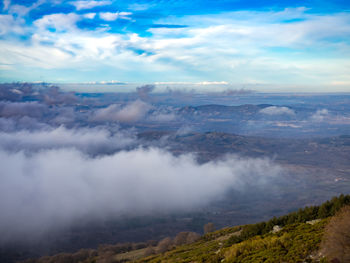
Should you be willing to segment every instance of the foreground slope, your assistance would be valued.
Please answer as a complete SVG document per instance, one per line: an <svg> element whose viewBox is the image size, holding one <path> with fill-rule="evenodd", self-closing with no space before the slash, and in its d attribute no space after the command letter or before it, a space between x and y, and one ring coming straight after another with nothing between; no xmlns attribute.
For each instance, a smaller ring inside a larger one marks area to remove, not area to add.
<svg viewBox="0 0 350 263"><path fill-rule="evenodd" d="M175 238L166 238L156 244L148 243L148 247L140 247L127 245L101 246L96 250L82 250L74 254L60 254L55 256L26 261L27 263L32 262L83 262L87 263L118 262L235 262L338 262L347 262L344 254L349 253L349 240L343 238L350 233L349 225L343 222L350 222L350 195L341 195L319 206L308 207L268 221L259 223L225 228L217 231L208 233L199 238L192 234L183 232L178 234ZM180 239L191 235L194 239ZM333 244L342 244L341 249Z"/></svg>

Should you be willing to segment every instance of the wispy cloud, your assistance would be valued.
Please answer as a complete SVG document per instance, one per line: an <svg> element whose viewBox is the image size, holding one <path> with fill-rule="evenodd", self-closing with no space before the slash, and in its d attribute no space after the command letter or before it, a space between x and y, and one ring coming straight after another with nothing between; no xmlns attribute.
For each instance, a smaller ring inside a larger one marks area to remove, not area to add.
<svg viewBox="0 0 350 263"><path fill-rule="evenodd" d="M20 0L20 2L21 4L15 4L11 5L11 1L6 1L4 2L4 6L8 5L7 6L8 12L12 14L16 14L18 16L25 16L27 15L33 10L40 7L42 5L48 1L42 0L38 0L36 1L29 1L27 2L31 5L24 5L27 3L23 3L23 6L21 2Z"/></svg>
<svg viewBox="0 0 350 263"><path fill-rule="evenodd" d="M0 34L4 36L0 42L1 54L7 69L7 80L16 75L25 76L27 80L39 79L40 75L48 74L47 68L58 71L50 71L52 81L60 79L77 82L98 81L105 79L119 79L123 81L142 82L183 82L224 81L230 83L253 83L283 85L313 85L328 84L335 88L342 89L348 85L335 85L331 83L348 83L350 46L350 16L344 12L322 13L312 13L309 8L302 7L263 11L246 10L170 16L156 13L152 18L150 11L157 7L152 5L146 7L135 5L134 10L128 5L119 8L109 1L73 1L79 12L61 13L51 12L30 22L28 11L16 18L16 8L10 5L8 13L1 16ZM34 73L27 76L25 72L35 67ZM69 71L63 77L60 70ZM42 3L36 1L35 6L40 7ZM26 41L21 40L26 36Z"/></svg>
<svg viewBox="0 0 350 263"><path fill-rule="evenodd" d="M0 148L13 152L23 151L29 153L45 150L56 149L76 149L88 155L93 156L108 154L113 153L126 147L134 145L137 142L132 131L118 131L113 134L109 131L103 128L90 128L68 129L62 126L55 128L49 128L32 131L27 129L13 132L0 132Z"/></svg>
<svg viewBox="0 0 350 263"><path fill-rule="evenodd" d="M57 14L46 15L39 19L34 22L34 25L40 29L38 30L48 30L53 29L59 31L71 31L76 28L76 23L80 18L80 16L74 13L65 14L61 13Z"/></svg>
<svg viewBox="0 0 350 263"><path fill-rule="evenodd" d="M7 10L9 7L11 3L11 0L3 0L3 10Z"/></svg>
<svg viewBox="0 0 350 263"><path fill-rule="evenodd" d="M75 6L77 10L80 10L91 9L95 7L108 5L112 4L112 1L99 1L89 0L86 0L82 1L73 1L69 2L70 4Z"/></svg>
<svg viewBox="0 0 350 263"><path fill-rule="evenodd" d="M0 13L0 36L5 36L10 33L12 33L22 35L26 32L26 27L24 23L24 20L20 18L15 18L14 16L6 14L2 15Z"/></svg>
<svg viewBox="0 0 350 263"><path fill-rule="evenodd" d="M123 19L130 20L131 18L132 13L130 12L114 12L116 13L108 12L101 12L99 15L101 19L102 19L106 21L113 21L119 19Z"/></svg>

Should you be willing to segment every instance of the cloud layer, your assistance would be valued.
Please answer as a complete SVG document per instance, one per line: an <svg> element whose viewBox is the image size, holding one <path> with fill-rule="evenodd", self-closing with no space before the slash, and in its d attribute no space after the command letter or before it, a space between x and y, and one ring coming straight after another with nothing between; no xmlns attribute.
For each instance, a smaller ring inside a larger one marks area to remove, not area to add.
<svg viewBox="0 0 350 263"><path fill-rule="evenodd" d="M93 121L102 121L123 122L135 122L140 120L145 117L147 113L152 107L152 106L140 100L136 100L122 107L119 105L113 104L105 108L97 110L92 118Z"/></svg>
<svg viewBox="0 0 350 263"><path fill-rule="evenodd" d="M1 63L0 67L3 71L0 80L5 81L25 80L30 81L42 80L52 82L75 82L98 81L115 79L132 82L181 81L189 82L222 81L233 83L286 85L290 86L301 85L330 85L332 89L345 89L350 82L348 68L350 21L348 13L339 11L320 13L312 12L312 8L287 6L277 8L232 10L232 6L240 4L224 6L222 10L197 10L197 8L184 8L189 2L176 1L168 4L158 3L147 5L135 3L124 4L111 1L75 1L53 5L49 8L39 1L29 6L16 5L6 2L0 15L0 48ZM175 11L175 15L169 16L168 8ZM40 16L34 14L36 9L40 10ZM180 9L172 8L180 4ZM192 10L193 14L187 14L188 10Z"/></svg>
<svg viewBox="0 0 350 263"><path fill-rule="evenodd" d="M91 156L109 154L128 147L134 146L137 142L134 134L130 131L119 131L113 133L104 128L90 128L68 129L60 125L58 128L42 129L33 131L23 130L11 132L0 132L0 148L13 152L24 151L28 153L33 152L50 149L73 148Z"/></svg>
<svg viewBox="0 0 350 263"><path fill-rule="evenodd" d="M261 110L260 109L260 113L266 114L269 115L280 115L284 114L287 115L291 115L291 116L295 115L295 112L291 109L287 107L269 106L271 107L267 107Z"/></svg>
<svg viewBox="0 0 350 263"><path fill-rule="evenodd" d="M151 104L154 86L144 86L137 88L135 93L126 95L126 102L122 99L117 103L108 103L105 98L85 98L69 92L64 92L55 86L18 84L0 84L0 158L2 162L0 169L0 244L4 245L13 242L38 240L48 233L73 225L81 220L97 220L124 215L141 215L150 213L183 211L205 205L224 196L229 189L240 191L249 186L265 186L284 171L269 159L241 158L237 156L228 156L220 160L199 164L196 160L196 156L189 154L177 156L163 149L155 148L151 141L144 142L137 137L138 129L122 127L147 123L169 123L180 118L180 114L171 106Z"/></svg>
<svg viewBox="0 0 350 263"><path fill-rule="evenodd" d="M153 212L176 211L197 207L223 196L226 191L230 189L242 190L247 185L263 185L281 173L281 168L266 159L243 159L233 156L228 156L225 160L198 165L192 155L184 155L176 157L169 153L159 149L152 148L147 150L141 149L120 152L110 155L96 158L88 157L79 151L73 149L45 150L27 155L22 151L13 153L0 149L0 157L3 164L0 168L1 183L0 188L0 241L4 242L20 240L25 236L34 239L50 231L69 225L85 218L96 219L127 214L141 215L145 213Z"/></svg>
<svg viewBox="0 0 350 263"><path fill-rule="evenodd" d="M220 128L227 128L231 134L234 127L242 128L246 119L250 122L252 131L263 130L271 126L280 133L283 127L297 129L316 127L322 131L327 129L331 120L345 125L349 123L349 115L338 115L334 108L325 109L314 106L303 111L296 107L256 105L247 104L240 107L212 105L194 107L186 104L199 98L207 103L209 96L219 96L232 102L237 93L209 94L184 93L170 90L165 94L155 94L153 85L138 87L133 93L84 94L64 92L57 87L43 84L0 84L0 243L4 244L10 241L23 241L23 237L33 240L53 231L68 227L82 220L96 220L127 215L142 215L151 213L185 211L207 205L223 197L228 190L241 191L267 186L263 190L277 185L284 174L283 169L270 160L235 156L231 155L215 160L209 155L207 163L198 163L195 155L179 153L183 152L168 143L168 136L183 136L187 133L208 132L208 153L213 150L210 139L213 129L217 136ZM253 101L265 97L253 95ZM342 105L348 105L341 96ZM165 149L172 149L177 155L173 154ZM178 100L173 105L170 99ZM194 147L185 151L196 151ZM167 132L172 127L173 134Z"/></svg>

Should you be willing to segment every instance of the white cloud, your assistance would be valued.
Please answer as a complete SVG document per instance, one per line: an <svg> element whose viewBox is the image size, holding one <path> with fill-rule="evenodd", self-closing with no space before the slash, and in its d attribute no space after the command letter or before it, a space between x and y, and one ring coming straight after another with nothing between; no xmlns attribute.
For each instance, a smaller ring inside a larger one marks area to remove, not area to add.
<svg viewBox="0 0 350 263"><path fill-rule="evenodd" d="M55 69L60 68L67 67L67 61L72 61L72 54L68 53L61 49L51 46L41 46L40 43L34 43L30 46L23 44L14 44L8 41L4 41L0 43L0 56L2 57L3 61L10 65L14 65L17 70L24 65L30 65L33 71L33 68L48 69ZM26 72L22 72L24 73L20 75L26 75ZM30 73L33 74L33 72Z"/></svg>
<svg viewBox="0 0 350 263"><path fill-rule="evenodd" d="M38 117L42 116L47 108L44 104L42 104L35 102L10 102L12 103L4 102L0 102L0 117L16 117L23 116Z"/></svg>
<svg viewBox="0 0 350 263"><path fill-rule="evenodd" d="M277 122L274 124L278 127L285 127L296 128L300 128L303 126L292 123L286 122Z"/></svg>
<svg viewBox="0 0 350 263"><path fill-rule="evenodd" d="M295 112L291 109L287 107L269 106L271 107L267 107L259 111L261 113L269 115L280 115L284 114L289 115L295 115Z"/></svg>
<svg viewBox="0 0 350 263"><path fill-rule="evenodd" d="M53 28L59 31L63 31L67 30L72 31L70 30L76 29L76 22L81 19L81 17L75 13L71 13L67 14L59 13L60 14L56 14L46 15L39 19L35 21L34 20L34 25L38 27L40 30L44 30L48 28Z"/></svg>
<svg viewBox="0 0 350 263"><path fill-rule="evenodd" d="M224 195L226 191L233 188L239 190L252 185L257 186L271 183L275 176L281 175L282 169L267 159L245 159L229 156L225 160L198 165L192 155L184 155L176 157L169 153L158 149L151 149L147 150L139 149L96 158L88 157L72 149L42 151L28 155L21 152L12 154L0 149L0 157L2 164L0 168L0 230L1 234L0 242L28 239L39 238L43 232L69 225L77 220L100 218L112 215L118 215L130 213L140 215L146 212L169 211L176 211L200 206Z"/></svg>
<svg viewBox="0 0 350 263"><path fill-rule="evenodd" d="M40 6L46 2L48 1L43 0L39 0L35 2L32 5L28 6L16 4L14 5L10 5L9 8L8 12L11 14L15 14L19 16L23 16L27 15L30 11Z"/></svg>
<svg viewBox="0 0 350 263"><path fill-rule="evenodd" d="M87 13L83 15L84 18L93 19L95 18L96 14L97 13Z"/></svg>
<svg viewBox="0 0 350 263"><path fill-rule="evenodd" d="M321 122L325 120L329 115L329 111L326 109L320 109L322 110L317 110L310 118L312 121L317 122Z"/></svg>
<svg viewBox="0 0 350 263"><path fill-rule="evenodd" d="M13 132L0 132L0 148L10 151L19 151L32 152L47 149L74 148L86 154L92 155L96 155L114 152L127 146L133 145L136 141L133 135L130 131L124 132L118 132L112 133L107 130L100 128L92 128L68 129L62 126L61 127L35 131L31 131L25 130Z"/></svg>
<svg viewBox="0 0 350 263"><path fill-rule="evenodd" d="M3 0L3 10L8 10L8 9L11 4L11 0Z"/></svg>
<svg viewBox="0 0 350 263"><path fill-rule="evenodd" d="M158 28L150 29L152 36L143 37L135 33L126 34L108 33L108 22L117 19L129 19L132 14L128 12L103 12L98 15L106 21L106 25L92 31L77 28L76 23L79 19L92 19L93 13L83 15L71 14L55 14L46 16L34 22L35 27L31 45L4 40L0 42L0 54L8 66L17 64L31 68L68 68L87 76L86 72L100 72L101 79L116 78L134 80L135 72L142 72L143 81L178 81L181 75L181 82L223 81L233 83L253 83L301 85L315 85L326 83L348 81L350 62L347 58L350 52L350 48L346 40L350 32L350 22L348 17L341 13L321 16L313 14L307 14L301 9L288 9L281 12L234 12L226 14L214 15L186 16L182 18L168 18L155 22L167 24L183 24L189 26L182 28ZM286 24L282 21L296 18L302 20ZM113 75L106 73L105 68L115 68ZM308 57L310 46L316 53ZM336 43L328 40L333 38L343 40ZM141 55L131 50L145 51ZM9 34L7 25L3 34ZM332 55L324 57L325 50ZM94 79L80 79L75 81L88 81ZM73 73L64 77L75 78ZM57 32L51 32L49 28L55 28ZM18 67L17 71L23 73L23 69ZM41 55L37 50L43 50ZM52 52L53 57L48 56ZM343 87L338 85L339 90Z"/></svg>
<svg viewBox="0 0 350 263"><path fill-rule="evenodd" d="M113 104L105 108L97 110L92 118L93 121L104 122L102 121L123 122L133 122L141 120L147 113L152 107L152 106L140 100L135 101L130 103L123 107L119 106L121 105Z"/></svg>
<svg viewBox="0 0 350 263"><path fill-rule="evenodd" d="M117 19L124 19L128 20L132 19L129 17L133 14L130 12L114 12L116 13L108 12L102 12L100 13L99 14L100 18L106 21L115 21Z"/></svg>
<svg viewBox="0 0 350 263"><path fill-rule="evenodd" d="M128 9L135 11L141 11L146 10L154 6L154 4L143 4L133 3L135 4L130 4Z"/></svg>
<svg viewBox="0 0 350 263"><path fill-rule="evenodd" d="M149 120L157 122L170 122L176 120L177 118L176 114L172 113L154 112L150 117L149 115Z"/></svg>
<svg viewBox="0 0 350 263"><path fill-rule="evenodd" d="M25 26L24 25L24 20L20 18L15 18L11 15L4 15L0 14L0 35L4 36L10 33L21 34L23 34L26 30Z"/></svg>
<svg viewBox="0 0 350 263"><path fill-rule="evenodd" d="M75 6L77 10L90 9L99 6L103 6L112 4L112 1L94 1L87 0L85 1L73 1L69 2L70 4Z"/></svg>

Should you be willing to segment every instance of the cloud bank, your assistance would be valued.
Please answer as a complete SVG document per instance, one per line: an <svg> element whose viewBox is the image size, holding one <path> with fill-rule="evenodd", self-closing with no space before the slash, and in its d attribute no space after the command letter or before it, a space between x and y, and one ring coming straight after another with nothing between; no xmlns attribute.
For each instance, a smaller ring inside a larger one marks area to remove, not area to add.
<svg viewBox="0 0 350 263"><path fill-rule="evenodd" d="M13 152L24 151L28 153L48 149L73 148L86 154L94 156L97 155L114 153L115 152L126 147L134 146L137 141L133 132L129 130L114 132L113 133L103 128L90 128L68 129L63 126L59 126L58 128L44 129L33 131L24 130L12 132L0 132L0 148Z"/></svg>
<svg viewBox="0 0 350 263"><path fill-rule="evenodd" d="M294 114L295 116L295 112L291 109L287 107L269 106L271 107L267 107L261 110L260 109L260 113L266 114L269 115L280 115L284 114L293 116Z"/></svg>
<svg viewBox="0 0 350 263"><path fill-rule="evenodd" d="M140 100L136 100L124 106L116 105L118 104L113 104L105 108L97 110L92 118L93 121L101 121L124 122L135 122L143 118L152 107L152 106Z"/></svg>
<svg viewBox="0 0 350 263"><path fill-rule="evenodd" d="M41 104L37 102L0 102L0 117L18 117L22 116L37 117L42 117L47 109L46 105Z"/></svg>
<svg viewBox="0 0 350 263"><path fill-rule="evenodd" d="M243 159L233 156L228 156L224 160L202 164L198 164L193 155L184 155L176 157L168 152L156 148L146 149L139 148L129 151L123 151L110 155L95 157L89 157L77 150L64 148L27 153L23 152L10 152L0 148L0 156L2 163L0 170L0 242L5 243L11 241L18 241L27 236L33 240L50 231L64 227L84 218L96 219L127 214L140 215L151 212L177 211L197 207L223 196L226 191L230 189L240 190L249 185L263 185L282 172L281 168L266 159Z"/></svg>

